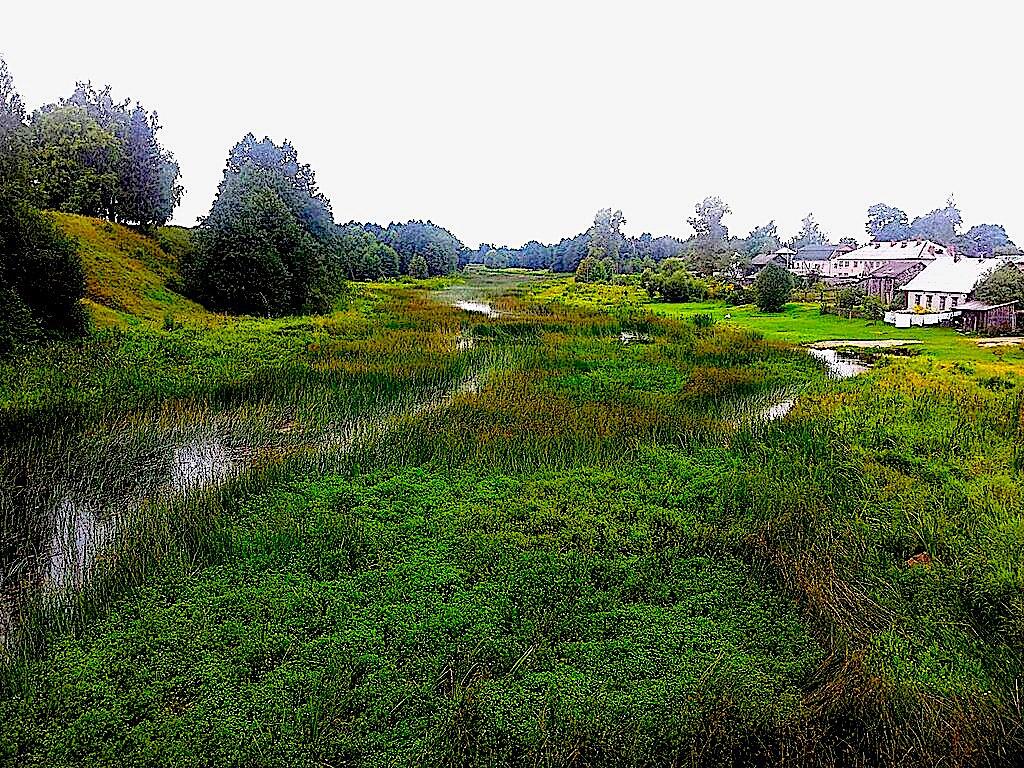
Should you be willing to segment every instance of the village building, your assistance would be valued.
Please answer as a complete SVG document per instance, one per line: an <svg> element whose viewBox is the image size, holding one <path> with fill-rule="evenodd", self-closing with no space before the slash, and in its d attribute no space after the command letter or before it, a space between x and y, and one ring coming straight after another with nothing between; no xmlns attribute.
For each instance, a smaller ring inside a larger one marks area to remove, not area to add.
<svg viewBox="0 0 1024 768"><path fill-rule="evenodd" d="M1006 262L1001 259L989 259L940 256L929 263L899 289L905 296L905 310L887 313L885 320L899 327L909 327L916 325L958 324L966 332L977 332L992 329L1014 329L1016 325L1016 302L989 304L975 298L974 290L983 279Z"/></svg>
<svg viewBox="0 0 1024 768"><path fill-rule="evenodd" d="M990 304L974 300L960 305L961 328L966 332L978 332L993 328L1004 329L1011 332L1016 331L1016 300L997 304Z"/></svg>
<svg viewBox="0 0 1024 768"><path fill-rule="evenodd" d="M905 305L908 310L927 310L942 312L955 309L967 301L979 281L1002 262L994 259L964 258L944 256L934 260L902 287L907 300Z"/></svg>
<svg viewBox="0 0 1024 768"><path fill-rule="evenodd" d="M837 258L854 250L851 246L843 244L825 244L808 245L799 248L792 257L790 270L800 276L815 274L824 276L828 274L828 265L832 259Z"/></svg>
<svg viewBox="0 0 1024 768"><path fill-rule="evenodd" d="M832 278L858 278L888 263L895 261L916 261L929 262L941 256L949 256L949 251L945 246L926 240L908 240L891 242L874 242L845 253L835 255L829 259L827 272L822 274Z"/></svg>
<svg viewBox="0 0 1024 768"><path fill-rule="evenodd" d="M791 268L791 260L795 252L785 247L783 247L773 253L765 254L759 254L753 257L750 262L750 266L747 272L747 278L754 278L760 271L770 264L774 264L788 270Z"/></svg>
<svg viewBox="0 0 1024 768"><path fill-rule="evenodd" d="M917 260L895 260L887 262L876 268L866 273L860 281L860 286L867 295L877 297L884 305L889 306L904 299L900 289L926 268L928 262Z"/></svg>

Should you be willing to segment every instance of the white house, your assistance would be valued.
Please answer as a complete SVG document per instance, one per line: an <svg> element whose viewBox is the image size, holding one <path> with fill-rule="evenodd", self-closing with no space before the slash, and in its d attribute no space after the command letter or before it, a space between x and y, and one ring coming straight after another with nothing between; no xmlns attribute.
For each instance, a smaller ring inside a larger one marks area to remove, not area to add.
<svg viewBox="0 0 1024 768"><path fill-rule="evenodd" d="M1003 263L1003 259L989 259L941 256L931 261L927 266L900 289L906 294L906 306L908 310L920 308L934 312L942 312L951 311L967 301L978 282L995 268Z"/></svg>
<svg viewBox="0 0 1024 768"><path fill-rule="evenodd" d="M792 257L790 270L799 275L819 274L825 277L828 273L828 265L833 258L837 258L853 250L853 248L847 245L826 244L802 246Z"/></svg>
<svg viewBox="0 0 1024 768"><path fill-rule="evenodd" d="M926 240L908 240L892 242L874 242L845 253L837 253L829 259L827 272L825 276L837 278L850 277L859 277L892 261L908 261L919 260L929 262L939 257L949 255L949 251L945 246Z"/></svg>

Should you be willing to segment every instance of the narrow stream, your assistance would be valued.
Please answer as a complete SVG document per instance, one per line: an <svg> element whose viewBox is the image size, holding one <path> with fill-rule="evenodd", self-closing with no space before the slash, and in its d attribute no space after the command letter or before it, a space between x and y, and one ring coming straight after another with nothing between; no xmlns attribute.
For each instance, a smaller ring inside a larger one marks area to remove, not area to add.
<svg viewBox="0 0 1024 768"><path fill-rule="evenodd" d="M791 387L783 387L767 395L755 396L747 400L737 409L738 414L733 420L734 424L753 423L769 424L787 416L796 404L796 394ZM806 351L814 358L823 363L830 378L837 380L852 378L869 370L870 366L852 357L843 355L833 349L810 348Z"/></svg>

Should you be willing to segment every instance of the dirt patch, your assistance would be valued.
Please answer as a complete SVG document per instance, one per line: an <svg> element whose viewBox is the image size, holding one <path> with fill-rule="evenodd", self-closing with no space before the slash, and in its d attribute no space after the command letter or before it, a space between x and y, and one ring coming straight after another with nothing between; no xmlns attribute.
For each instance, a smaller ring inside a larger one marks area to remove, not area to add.
<svg viewBox="0 0 1024 768"><path fill-rule="evenodd" d="M987 348L991 347L1010 346L1024 344L1024 337L993 337L991 338L979 339L977 343L980 347Z"/></svg>
<svg viewBox="0 0 1024 768"><path fill-rule="evenodd" d="M933 559L929 553L925 551L923 551L912 556L906 560L906 565L909 567L919 567L930 568L933 562Z"/></svg>
<svg viewBox="0 0 1024 768"><path fill-rule="evenodd" d="M861 348L866 349L881 349L911 345L921 344L921 340L907 339L883 339L881 340L832 340L815 342L808 345L809 347L817 349Z"/></svg>

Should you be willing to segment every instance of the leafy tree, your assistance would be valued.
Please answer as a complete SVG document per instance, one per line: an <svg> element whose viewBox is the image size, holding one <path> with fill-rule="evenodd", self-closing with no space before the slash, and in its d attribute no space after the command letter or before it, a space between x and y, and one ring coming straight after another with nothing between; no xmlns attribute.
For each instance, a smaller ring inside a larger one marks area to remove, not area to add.
<svg viewBox="0 0 1024 768"><path fill-rule="evenodd" d="M854 311L864 302L865 296L865 292L861 289L857 287L850 287L839 290L836 297L836 304L839 309L845 311L852 318Z"/></svg>
<svg viewBox="0 0 1024 768"><path fill-rule="evenodd" d="M729 206L720 198L716 196L706 198L695 206L695 216L686 220L694 230L697 242L700 248L717 249L728 237L728 229L722 222L725 215L731 213Z"/></svg>
<svg viewBox="0 0 1024 768"><path fill-rule="evenodd" d="M605 265L597 258L593 256L588 256L580 261L575 272L575 280L580 283L588 283L599 282L607 278Z"/></svg>
<svg viewBox="0 0 1024 768"><path fill-rule="evenodd" d="M408 269L409 276L418 279L426 279L429 275L428 265L425 257L421 254L414 254L409 262Z"/></svg>
<svg viewBox="0 0 1024 768"><path fill-rule="evenodd" d="M5 62L0 58L0 308L0 351L6 351L19 341L29 341L46 332L79 332L86 326L86 317L79 301L85 289L84 274L75 243L58 230L52 219L31 207L24 198L28 191L26 158L28 130L23 106Z"/></svg>
<svg viewBox="0 0 1024 768"><path fill-rule="evenodd" d="M792 279L789 272L776 264L768 264L757 276L754 287L756 305L764 312L780 312L790 299L792 288Z"/></svg>
<svg viewBox="0 0 1024 768"><path fill-rule="evenodd" d="M514 258L510 266L520 267L530 269L546 269L550 267L551 261L551 248L542 244L535 240L532 240L524 245L520 250L518 258Z"/></svg>
<svg viewBox="0 0 1024 768"><path fill-rule="evenodd" d="M507 249L500 249L490 248L485 256L483 263L486 267L493 269L502 269L509 267L509 253Z"/></svg>
<svg viewBox="0 0 1024 768"><path fill-rule="evenodd" d="M604 270L605 279L610 279L618 273L617 265L615 259L610 256L607 256L600 260Z"/></svg>
<svg viewBox="0 0 1024 768"><path fill-rule="evenodd" d="M870 320L878 321L883 319L886 311L886 307L881 298L875 295L868 295L863 298L862 304L864 317Z"/></svg>
<svg viewBox="0 0 1024 768"><path fill-rule="evenodd" d="M859 247L859 243L856 238L851 237L847 236L839 239L838 243L849 247L855 249Z"/></svg>
<svg viewBox="0 0 1024 768"><path fill-rule="evenodd" d="M806 246L821 245L828 243L828 237L815 220L813 213L809 213L802 221L800 230L796 236L791 240L789 246L792 250L797 251Z"/></svg>
<svg viewBox="0 0 1024 768"><path fill-rule="evenodd" d="M910 231L909 219L907 214L899 209L880 202L868 207L868 219L866 225L866 230L872 242L900 241L908 238Z"/></svg>
<svg viewBox="0 0 1024 768"><path fill-rule="evenodd" d="M93 216L113 218L119 191L118 169L120 162L121 145L113 134L101 126L81 107L68 106L34 113L31 123L31 138L33 149L31 167L35 202L42 207Z"/></svg>
<svg viewBox="0 0 1024 768"><path fill-rule="evenodd" d="M196 231L196 247L182 265L188 291L205 305L220 311L272 315L326 309L337 290L342 266L335 253L339 243L329 204L317 188L312 168L299 162L295 148L287 142L279 146L267 138L257 142L250 133L232 148L212 209Z"/></svg>
<svg viewBox="0 0 1024 768"><path fill-rule="evenodd" d="M725 215L731 213L729 206L717 196L706 198L695 206L695 216L687 219L695 234L692 242L689 260L692 268L702 274L711 274L724 267L727 259L727 249L728 229L722 222Z"/></svg>
<svg viewBox="0 0 1024 768"><path fill-rule="evenodd" d="M180 170L172 154L161 145L157 137L160 127L156 114L129 100L115 101L109 85L97 91L90 83L78 83L71 96L39 110L32 118L37 129L33 138L33 152L40 156L34 164L34 183L43 187L43 201L47 206L92 215L102 215L113 220L144 225L161 225L170 219L183 191L179 183ZM90 196L82 191L95 185L102 181L103 189ZM97 210L96 197L103 198L102 210ZM63 175L57 182L52 177L56 169Z"/></svg>
<svg viewBox="0 0 1024 768"><path fill-rule="evenodd" d="M706 299L709 293L709 285L689 272L682 261L672 259L663 262L656 273L652 273L642 280L642 284L652 297L657 296L664 301L672 303L694 301Z"/></svg>
<svg viewBox="0 0 1024 768"><path fill-rule="evenodd" d="M935 210L914 219L910 226L908 237L929 240L948 246L954 242L959 228L962 223L962 216L954 200L950 196L945 208Z"/></svg>
<svg viewBox="0 0 1024 768"><path fill-rule="evenodd" d="M85 289L84 272L75 242L62 233L50 217L33 208L23 201L17 201L5 192L0 192L0 305L5 309L0 315L0 349L8 349L16 340L28 341L45 332L78 333L85 330L87 319L80 301Z"/></svg>
<svg viewBox="0 0 1024 768"><path fill-rule="evenodd" d="M774 220L765 224L755 227L748 235L745 241L744 251L747 256L752 257L759 255L772 253L780 249L781 243Z"/></svg>
<svg viewBox="0 0 1024 768"><path fill-rule="evenodd" d="M982 279L975 288L974 293L979 300L994 304L1000 304L1005 302L1018 301L1017 310L1024 309L1024 271L1014 264L1005 264L991 272Z"/></svg>
<svg viewBox="0 0 1024 768"><path fill-rule="evenodd" d="M572 238L564 238L552 248L552 270L558 272L575 272L580 262L587 254L589 243L588 233L584 232Z"/></svg>
<svg viewBox="0 0 1024 768"><path fill-rule="evenodd" d="M14 194L21 192L24 182L27 139L27 132L25 128L25 111L23 103L14 85L13 80L5 61L0 57L0 188Z"/></svg>
<svg viewBox="0 0 1024 768"><path fill-rule="evenodd" d="M595 216L593 225L588 231L588 242L587 255L599 260L612 259L613 263L617 262L624 239L621 233L621 227L626 223L622 211L607 208L599 210Z"/></svg>
<svg viewBox="0 0 1024 768"><path fill-rule="evenodd" d="M398 275L398 255L390 246L384 245L358 225L350 224L338 228L334 238L330 241L329 250L346 278L352 280L378 280L384 278L392 278Z"/></svg>
<svg viewBox="0 0 1024 768"><path fill-rule="evenodd" d="M954 243L959 253L969 256L977 256L989 257L1014 245L1010 240L1003 226L992 224L980 224L971 227L967 232L955 238Z"/></svg>

